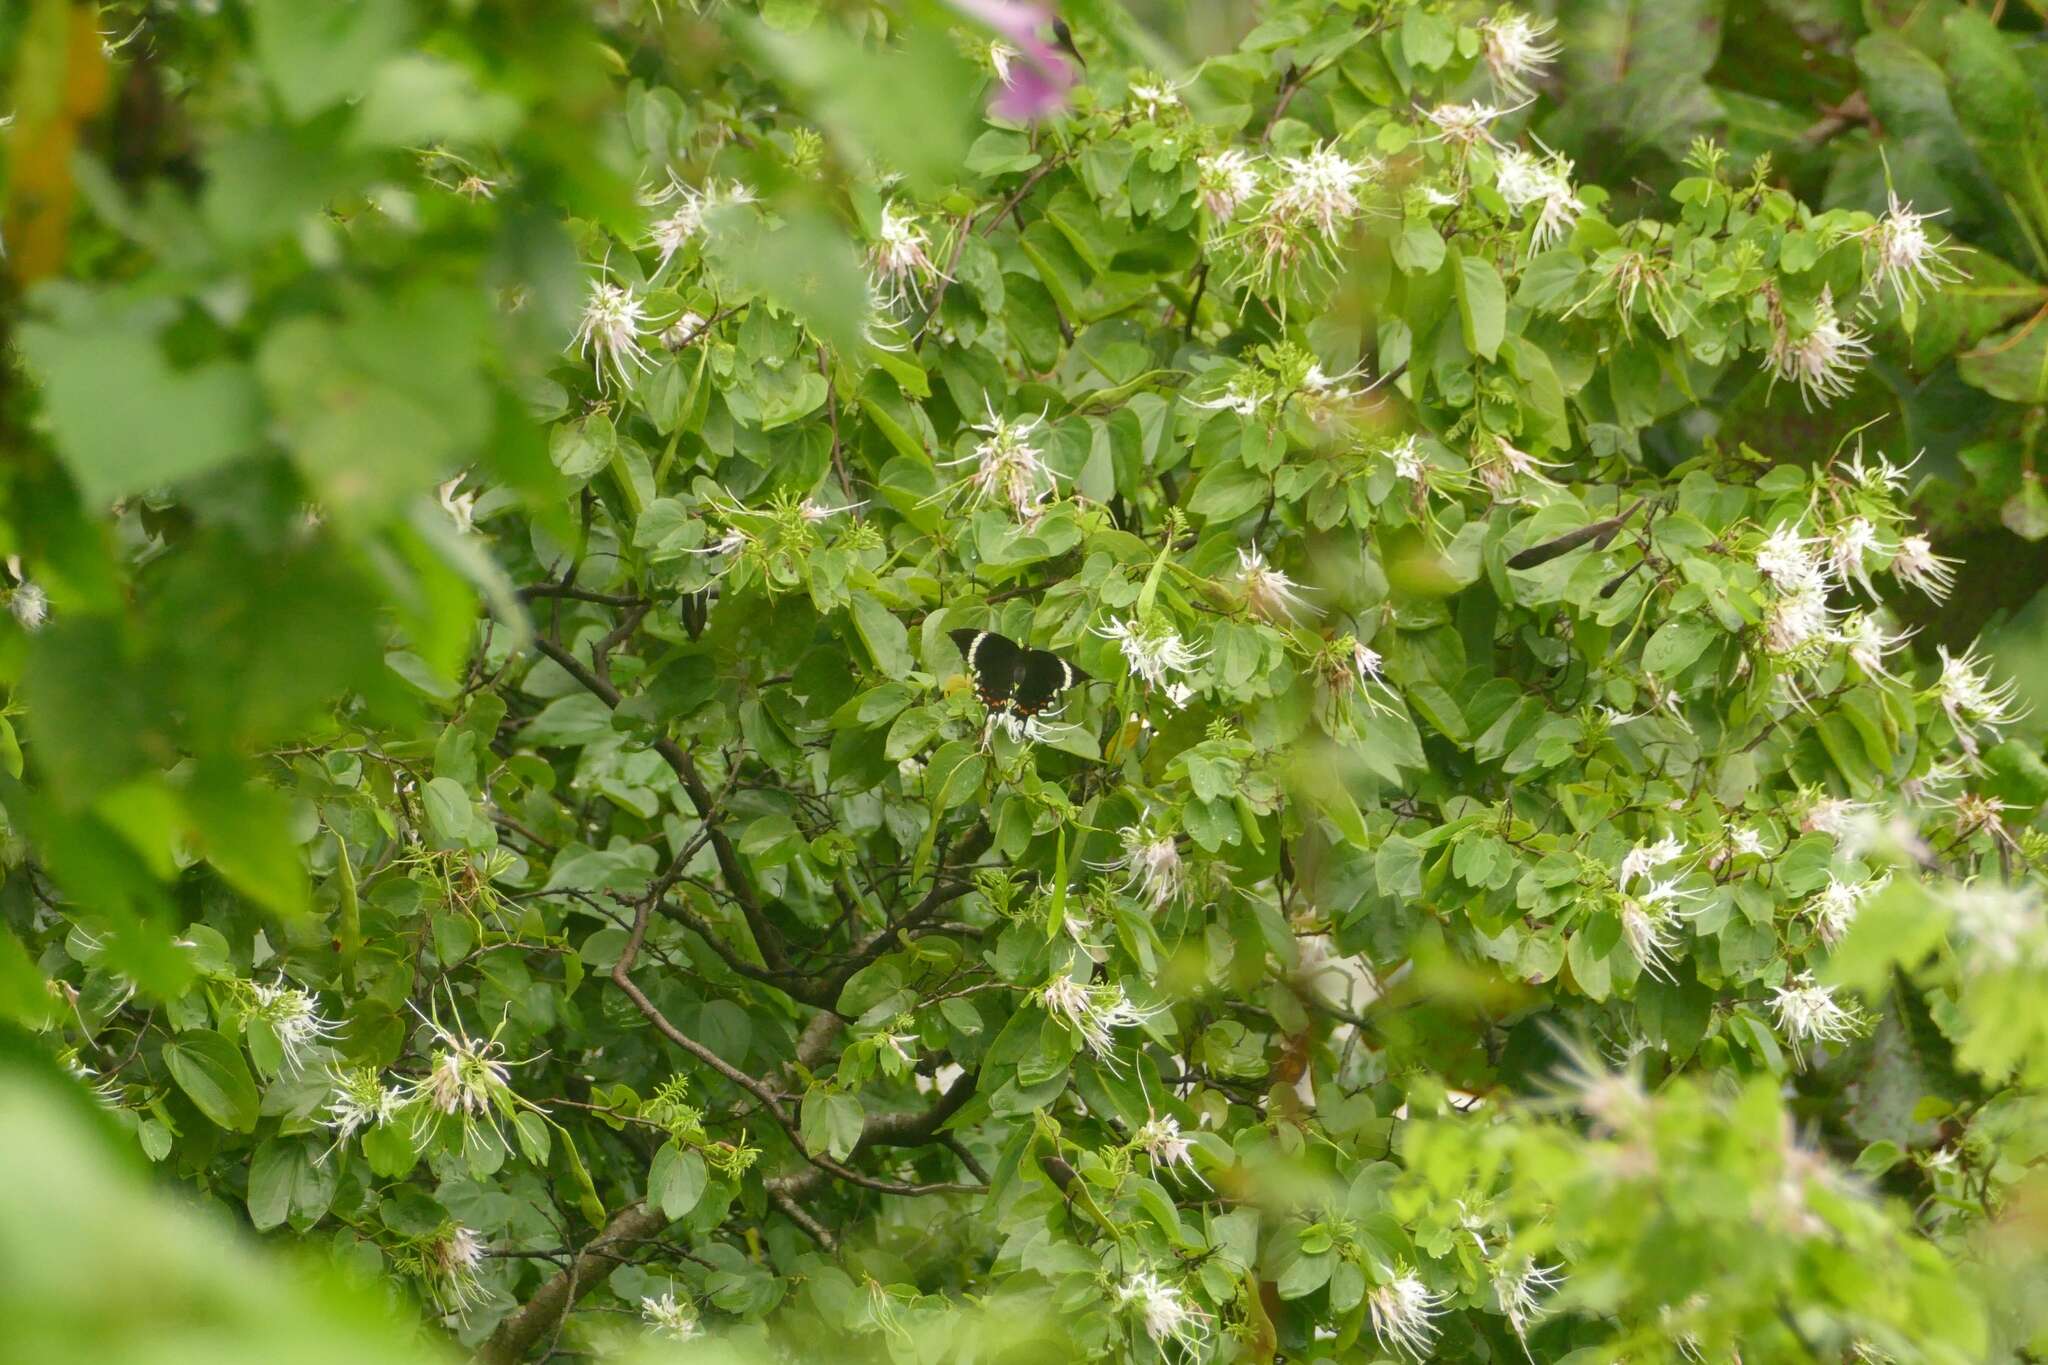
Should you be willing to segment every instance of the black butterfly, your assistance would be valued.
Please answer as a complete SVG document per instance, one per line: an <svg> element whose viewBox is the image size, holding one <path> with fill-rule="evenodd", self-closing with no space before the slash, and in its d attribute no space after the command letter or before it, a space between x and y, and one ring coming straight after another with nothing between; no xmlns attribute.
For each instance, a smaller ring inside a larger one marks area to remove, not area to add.
<svg viewBox="0 0 2048 1365"><path fill-rule="evenodd" d="M1005 710L1027 717L1048 709L1065 690L1090 677L1054 653L1025 646L995 632L959 628L949 633L965 659L982 702L993 710Z"/></svg>

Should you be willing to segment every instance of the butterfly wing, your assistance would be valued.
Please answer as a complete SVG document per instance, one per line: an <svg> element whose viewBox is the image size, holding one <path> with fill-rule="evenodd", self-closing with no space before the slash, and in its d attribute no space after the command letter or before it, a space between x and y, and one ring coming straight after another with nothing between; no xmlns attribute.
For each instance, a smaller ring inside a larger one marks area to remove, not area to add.
<svg viewBox="0 0 2048 1365"><path fill-rule="evenodd" d="M1027 648L1021 651L1020 674L1014 697L1015 708L1026 715L1036 714L1054 704L1063 692L1081 682L1089 680L1089 676L1059 656L1048 651Z"/></svg>
<svg viewBox="0 0 2048 1365"><path fill-rule="evenodd" d="M1026 655L1027 651L1008 638L994 632L968 629L951 631L951 636L960 650L983 704L993 707L1006 707L1012 704L1019 688Z"/></svg>

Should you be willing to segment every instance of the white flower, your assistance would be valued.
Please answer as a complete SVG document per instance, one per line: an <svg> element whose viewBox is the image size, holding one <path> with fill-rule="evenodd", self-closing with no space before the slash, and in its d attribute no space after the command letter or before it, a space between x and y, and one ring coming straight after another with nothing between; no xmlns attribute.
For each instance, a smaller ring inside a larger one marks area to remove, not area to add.
<svg viewBox="0 0 2048 1365"><path fill-rule="evenodd" d="M1270 622L1293 622L1297 609L1307 605L1298 590L1300 586L1282 572L1269 566L1255 547L1238 551L1239 565L1237 588L1253 613Z"/></svg>
<svg viewBox="0 0 2048 1365"><path fill-rule="evenodd" d="M1916 588L1936 602L1944 601L1952 588L1955 578L1954 566L1958 561L1934 554L1927 536L1914 535L1903 537L1889 568L1900 581Z"/></svg>
<svg viewBox="0 0 2048 1365"><path fill-rule="evenodd" d="M1545 1310L1538 1296L1553 1290L1563 1283L1562 1265L1543 1266L1526 1260L1516 1272L1495 1271L1493 1285L1503 1313L1516 1337L1525 1339L1529 1327Z"/></svg>
<svg viewBox="0 0 2048 1365"><path fill-rule="evenodd" d="M1320 144L1304 156L1279 158L1275 179L1257 216L1233 236L1244 244L1245 258L1237 278L1269 290L1279 283L1287 271L1304 257L1320 264L1329 260L1346 229L1362 208L1358 193L1373 168L1362 162L1349 159L1326 144Z"/></svg>
<svg viewBox="0 0 2048 1365"><path fill-rule="evenodd" d="M41 587L33 582L23 581L11 591L8 601L8 609L23 629L32 632L40 629L47 619L49 610L47 595Z"/></svg>
<svg viewBox="0 0 2048 1365"><path fill-rule="evenodd" d="M1256 415L1261 405L1261 398L1250 383L1241 376L1232 380L1223 393L1211 399L1192 401L1189 406L1199 409L1213 411L1229 411L1245 417Z"/></svg>
<svg viewBox="0 0 2048 1365"><path fill-rule="evenodd" d="M671 350L680 350L694 343L709 324L707 319L694 311L685 311L676 320L661 331L659 338L662 345Z"/></svg>
<svg viewBox="0 0 2048 1365"><path fill-rule="evenodd" d="M1822 589L1806 588L1777 599L1767 609L1765 625L1765 647L1775 655L1794 655L1810 644L1828 639L1833 633L1833 612Z"/></svg>
<svg viewBox="0 0 2048 1365"><path fill-rule="evenodd" d="M1869 804L1857 802L1845 798L1825 797L1817 800L1809 807L1801 823L1802 829L1808 832L1823 832L1840 839L1847 839L1857 834L1861 825L1873 809Z"/></svg>
<svg viewBox="0 0 2048 1365"><path fill-rule="evenodd" d="M1149 902L1155 913L1175 898L1183 888L1185 873L1175 838L1171 834L1155 835L1138 826L1126 826L1118 831L1125 851L1120 857L1100 866L1102 870L1130 874L1123 890L1136 889L1140 898Z"/></svg>
<svg viewBox="0 0 2048 1365"><path fill-rule="evenodd" d="M485 1256L485 1244L480 1234L461 1224L451 1224L426 1248L425 1267L443 1304L451 1311L462 1313L488 1296L479 1282L479 1275Z"/></svg>
<svg viewBox="0 0 2048 1365"><path fill-rule="evenodd" d="M1432 1292L1411 1272L1405 1272L1390 1283L1373 1287L1368 1297L1371 1325L1381 1347L1422 1360L1431 1352L1439 1332L1432 1319L1442 1312L1446 1296Z"/></svg>
<svg viewBox="0 0 2048 1365"><path fill-rule="evenodd" d="M695 1308L686 1300L679 1301L672 1289L659 1296L643 1296L640 1300L641 1313L644 1320L659 1333L677 1341L687 1341L701 1335L702 1329Z"/></svg>
<svg viewBox="0 0 2048 1365"><path fill-rule="evenodd" d="M1503 439L1495 437L1489 454L1474 457L1473 470L1498 501L1513 501L1522 479L1527 478L1544 485L1553 484L1542 471L1560 467L1554 463L1540 460Z"/></svg>
<svg viewBox="0 0 2048 1365"><path fill-rule="evenodd" d="M1015 49L1000 41L992 41L989 45L987 54L992 69L998 81L1007 87L1011 82L1012 63L1019 55Z"/></svg>
<svg viewBox="0 0 2048 1365"><path fill-rule="evenodd" d="M1495 82L1506 93L1525 99L1532 94L1530 79L1540 77L1562 51L1561 46L1544 40L1554 27L1554 21L1518 13L1501 15L1481 25L1486 63Z"/></svg>
<svg viewBox="0 0 2048 1365"><path fill-rule="evenodd" d="M1811 972L1804 972L1774 991L1771 1001L1780 1028L1796 1055L1806 1045L1843 1042L1859 1035L1863 1022L1853 1009L1845 1008L1834 999L1834 988L1815 984Z"/></svg>
<svg viewBox="0 0 2048 1365"><path fill-rule="evenodd" d="M1737 854L1746 854L1762 857L1767 855L1759 831L1747 826L1734 826L1729 832L1729 841L1732 851Z"/></svg>
<svg viewBox="0 0 2048 1365"><path fill-rule="evenodd" d="M1848 617L1836 631L1836 640L1845 648L1851 659L1866 675L1898 682L1887 666L1887 659L1905 644L1913 632L1909 630L1894 634L1887 633L1876 616L1867 612L1857 612Z"/></svg>
<svg viewBox="0 0 2048 1365"><path fill-rule="evenodd" d="M1856 516L1836 526L1829 535L1830 558L1834 575L1845 583L1852 578L1861 583L1867 593L1874 599L1878 593L1871 583L1865 561L1868 553L1887 553L1876 529L1867 518Z"/></svg>
<svg viewBox="0 0 2048 1365"><path fill-rule="evenodd" d="M1469 104L1443 104L1427 112L1426 118L1439 129L1437 138L1449 143L1469 145L1482 141L1492 141L1488 126L1508 111L1484 103L1474 102Z"/></svg>
<svg viewBox="0 0 2048 1365"><path fill-rule="evenodd" d="M1655 907L1633 897L1624 898L1620 918L1622 934L1644 971L1668 982L1676 982L1669 966L1678 943L1670 916L1656 912Z"/></svg>
<svg viewBox="0 0 2048 1365"><path fill-rule="evenodd" d="M1056 741L1062 731L1079 729L1073 724L1057 721L1060 708L1037 714L1026 714L1010 709L993 710L989 714L989 725L999 727L1016 743L1029 745Z"/></svg>
<svg viewBox="0 0 2048 1365"><path fill-rule="evenodd" d="M621 385L630 385L635 374L649 369L651 363L640 339L647 325L643 302L631 290L601 280L594 283L572 343L591 363L601 391L614 379Z"/></svg>
<svg viewBox="0 0 2048 1365"><path fill-rule="evenodd" d="M1374 386L1368 385L1363 388L1353 387L1351 381L1361 378L1366 368L1362 362L1351 369L1334 376L1327 374L1318 363L1312 363L1304 374L1300 385L1302 392L1326 402L1354 399Z"/></svg>
<svg viewBox="0 0 2048 1365"><path fill-rule="evenodd" d="M900 213L893 205L885 205L881 212L877 238L869 254L870 264L877 277L877 288L884 301L894 306L921 302L926 288L940 277L941 272L928 255L929 239L913 217Z"/></svg>
<svg viewBox="0 0 2048 1365"><path fill-rule="evenodd" d="M1814 922L1822 940L1831 948L1838 945L1857 915L1863 900L1884 885L1884 879L1861 883L1845 883L1830 873L1827 886L1810 898L1806 907Z"/></svg>
<svg viewBox="0 0 2048 1365"><path fill-rule="evenodd" d="M736 527L729 527L715 540L685 552L708 559L718 559L736 555L749 545L748 537ZM710 572L714 578L728 572L737 561L735 557Z"/></svg>
<svg viewBox="0 0 2048 1365"><path fill-rule="evenodd" d="M1855 369L1872 354L1862 332L1839 321L1830 290L1825 288L1816 305L1813 325L1806 335L1794 340L1782 316L1773 316L1774 337L1764 363L1773 373L1773 383L1783 381L1796 384L1801 389L1803 405L1810 408L1815 398L1824 404L1851 391Z"/></svg>
<svg viewBox="0 0 2048 1365"><path fill-rule="evenodd" d="M1031 438L1041 424L1041 419L1009 420L996 415L991 404L987 423L972 425L971 430L985 434L967 457L945 463L949 466L972 462L976 466L966 481L970 505L1005 505L1020 522L1030 524L1042 514L1045 502L1055 494L1058 476L1046 463Z"/></svg>
<svg viewBox="0 0 2048 1365"><path fill-rule="evenodd" d="M501 1060L502 1049L495 1039L479 1040L443 1028L436 1020L427 1021L437 1043L427 1075L407 1081L406 1102L423 1101L430 1111L459 1118L467 1135L477 1120L482 1119L497 1133L496 1111L510 1103L508 1064Z"/></svg>
<svg viewBox="0 0 2048 1365"><path fill-rule="evenodd" d="M1156 120L1162 111L1179 106L1180 100L1174 87L1169 83L1140 82L1129 86L1129 96L1144 118Z"/></svg>
<svg viewBox="0 0 2048 1365"><path fill-rule="evenodd" d="M1420 488L1427 486L1429 468L1416 438L1411 434L1383 452L1392 464L1397 477Z"/></svg>
<svg viewBox="0 0 2048 1365"><path fill-rule="evenodd" d="M1844 466L1844 472L1853 483L1871 492L1901 493L1905 491L1908 472L1918 460L1918 456L1901 466L1894 466L1883 453L1878 454L1876 467L1866 466L1860 438L1856 452Z"/></svg>
<svg viewBox="0 0 2048 1365"><path fill-rule="evenodd" d="M1152 1014L1133 1005L1120 986L1112 983L1092 984L1063 973L1053 978L1040 992L1041 1003L1048 1013L1061 1020L1078 1034L1086 1048L1099 1059L1107 1060L1114 1046L1116 1029L1144 1023Z"/></svg>
<svg viewBox="0 0 2048 1365"><path fill-rule="evenodd" d="M1821 542L1816 538L1803 537L1796 527L1781 523L1760 544L1754 556L1754 563L1759 573L1781 591L1791 593L1828 589L1830 584L1826 561L1820 553Z"/></svg>
<svg viewBox="0 0 2048 1365"><path fill-rule="evenodd" d="M329 1099L323 1124L336 1133L336 1146L344 1143L364 1128L380 1127L389 1121L405 1103L405 1093L398 1088L385 1086L375 1067L361 1067L342 1072L331 1073L336 1089Z"/></svg>
<svg viewBox="0 0 2048 1365"><path fill-rule="evenodd" d="M464 493L457 493L466 475L458 474L437 487L437 498L444 511L450 516L458 534L470 534L474 528L474 510L478 495L474 490Z"/></svg>
<svg viewBox="0 0 2048 1365"><path fill-rule="evenodd" d="M1874 294L1889 285L1900 307L1919 300L1923 290L1968 277L1949 257L1950 244L1932 242L1924 227L1925 222L1946 210L1921 214L1888 190L1888 212L1861 235L1867 252L1872 259L1868 290Z"/></svg>
<svg viewBox="0 0 2048 1365"><path fill-rule="evenodd" d="M1652 871L1684 856L1686 847L1682 840L1667 834L1655 843L1637 845L1624 857L1616 875L1617 886L1626 892L1632 881L1639 877L1648 880Z"/></svg>
<svg viewBox="0 0 2048 1365"><path fill-rule="evenodd" d="M1173 682L1166 685L1163 692L1170 704L1176 709L1184 709L1188 702L1194 695L1194 688L1183 682Z"/></svg>
<svg viewBox="0 0 2048 1365"><path fill-rule="evenodd" d="M295 1075L300 1072L312 1049L337 1033L339 1027L319 1014L314 996L303 990L285 985L281 977L275 985L267 986L251 982L248 986L250 1001L246 1009L246 1017L266 1024L279 1046L285 1071Z"/></svg>
<svg viewBox="0 0 2048 1365"><path fill-rule="evenodd" d="M1950 759L1946 758L1931 762L1926 772L1900 782L1901 794L1909 801L1917 803L1926 800L1929 794L1935 792L1960 779L1971 770L1971 759L1966 757Z"/></svg>
<svg viewBox="0 0 2048 1365"><path fill-rule="evenodd" d="M1259 178L1251 157L1244 151L1234 147L1200 158L1197 164L1199 192L1204 206L1213 217L1220 221L1230 220L1238 208L1258 192Z"/></svg>
<svg viewBox="0 0 2048 1365"><path fill-rule="evenodd" d="M1328 243L1334 243L1344 227L1361 210L1357 192L1369 173L1366 165L1343 156L1325 143L1319 144L1305 156L1280 159L1283 179L1268 205L1268 211L1284 218L1302 220L1312 225Z"/></svg>
<svg viewBox="0 0 2048 1365"><path fill-rule="evenodd" d="M654 222L649 230L649 244L657 250L659 255L658 269L666 267L677 252L702 230L705 210L709 205L709 197L692 190L684 190L682 198L674 212Z"/></svg>
<svg viewBox="0 0 2048 1365"><path fill-rule="evenodd" d="M1148 1154L1156 1165L1163 1168L1182 1164L1199 1180L1192 1159L1190 1141L1182 1132L1178 1121L1170 1116L1152 1118L1137 1130L1132 1139L1133 1145Z"/></svg>
<svg viewBox="0 0 2048 1365"><path fill-rule="evenodd" d="M808 498L798 506L798 515L805 524L816 525L840 514L855 511L867 504L866 500L835 507L820 502L813 498Z"/></svg>
<svg viewBox="0 0 2048 1365"><path fill-rule="evenodd" d="M1564 239L1584 212L1584 204L1575 193L1570 182L1571 163L1560 155L1541 159L1517 148L1502 153L1497 165L1495 187L1512 212L1522 216L1532 206L1538 209L1531 239L1531 250L1542 250Z"/></svg>
<svg viewBox="0 0 2048 1365"><path fill-rule="evenodd" d="M1176 1286L1166 1283L1149 1271L1136 1271L1117 1290L1118 1306L1135 1306L1147 1335L1160 1348L1177 1350L1184 1361L1197 1357L1207 1344L1209 1329L1208 1317Z"/></svg>
<svg viewBox="0 0 2048 1365"><path fill-rule="evenodd" d="M1177 674L1187 674L1207 655L1207 651L1195 651L1177 633L1156 619L1144 624L1112 617L1107 628L1096 628L1094 633L1117 642L1131 671L1151 686L1164 686Z"/></svg>
<svg viewBox="0 0 2048 1365"><path fill-rule="evenodd" d="M2024 713L2013 710L2017 685L2015 679L1994 687L1990 682L1987 663L1978 657L1974 647L1960 656L1951 655L1944 646L1937 649L1942 664L1940 676L1929 694L1940 702L1967 753L1977 754L1977 731L1987 731L1997 740L2000 728L2012 723Z"/></svg>

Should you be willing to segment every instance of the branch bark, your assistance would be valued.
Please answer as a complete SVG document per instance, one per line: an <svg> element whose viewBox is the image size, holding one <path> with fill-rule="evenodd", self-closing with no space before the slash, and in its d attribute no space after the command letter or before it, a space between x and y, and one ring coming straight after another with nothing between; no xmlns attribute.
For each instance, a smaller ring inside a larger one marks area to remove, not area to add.
<svg viewBox="0 0 2048 1365"><path fill-rule="evenodd" d="M553 1331L580 1298L601 1283L612 1266L622 1259L625 1246L658 1236L669 1223L659 1209L636 1203L616 1212L604 1229L576 1255L571 1264L547 1281L537 1292L502 1322L472 1357L473 1365L517 1365L545 1335Z"/></svg>

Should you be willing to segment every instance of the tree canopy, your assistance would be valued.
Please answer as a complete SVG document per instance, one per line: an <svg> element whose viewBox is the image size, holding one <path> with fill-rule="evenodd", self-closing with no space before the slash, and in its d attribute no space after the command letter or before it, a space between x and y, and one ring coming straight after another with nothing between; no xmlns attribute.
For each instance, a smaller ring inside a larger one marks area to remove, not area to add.
<svg viewBox="0 0 2048 1365"><path fill-rule="evenodd" d="M7 69L0 578L0 1097L0 1310L34 1359L719 1359L1243 1361L2035 1361L2048 1351L2048 995L2040 610L2048 505L2032 465L2048 397L2048 52L2039 5L1732 0L1357 0L1173 7L951 0L467 4L27 0L0 20Z"/></svg>

